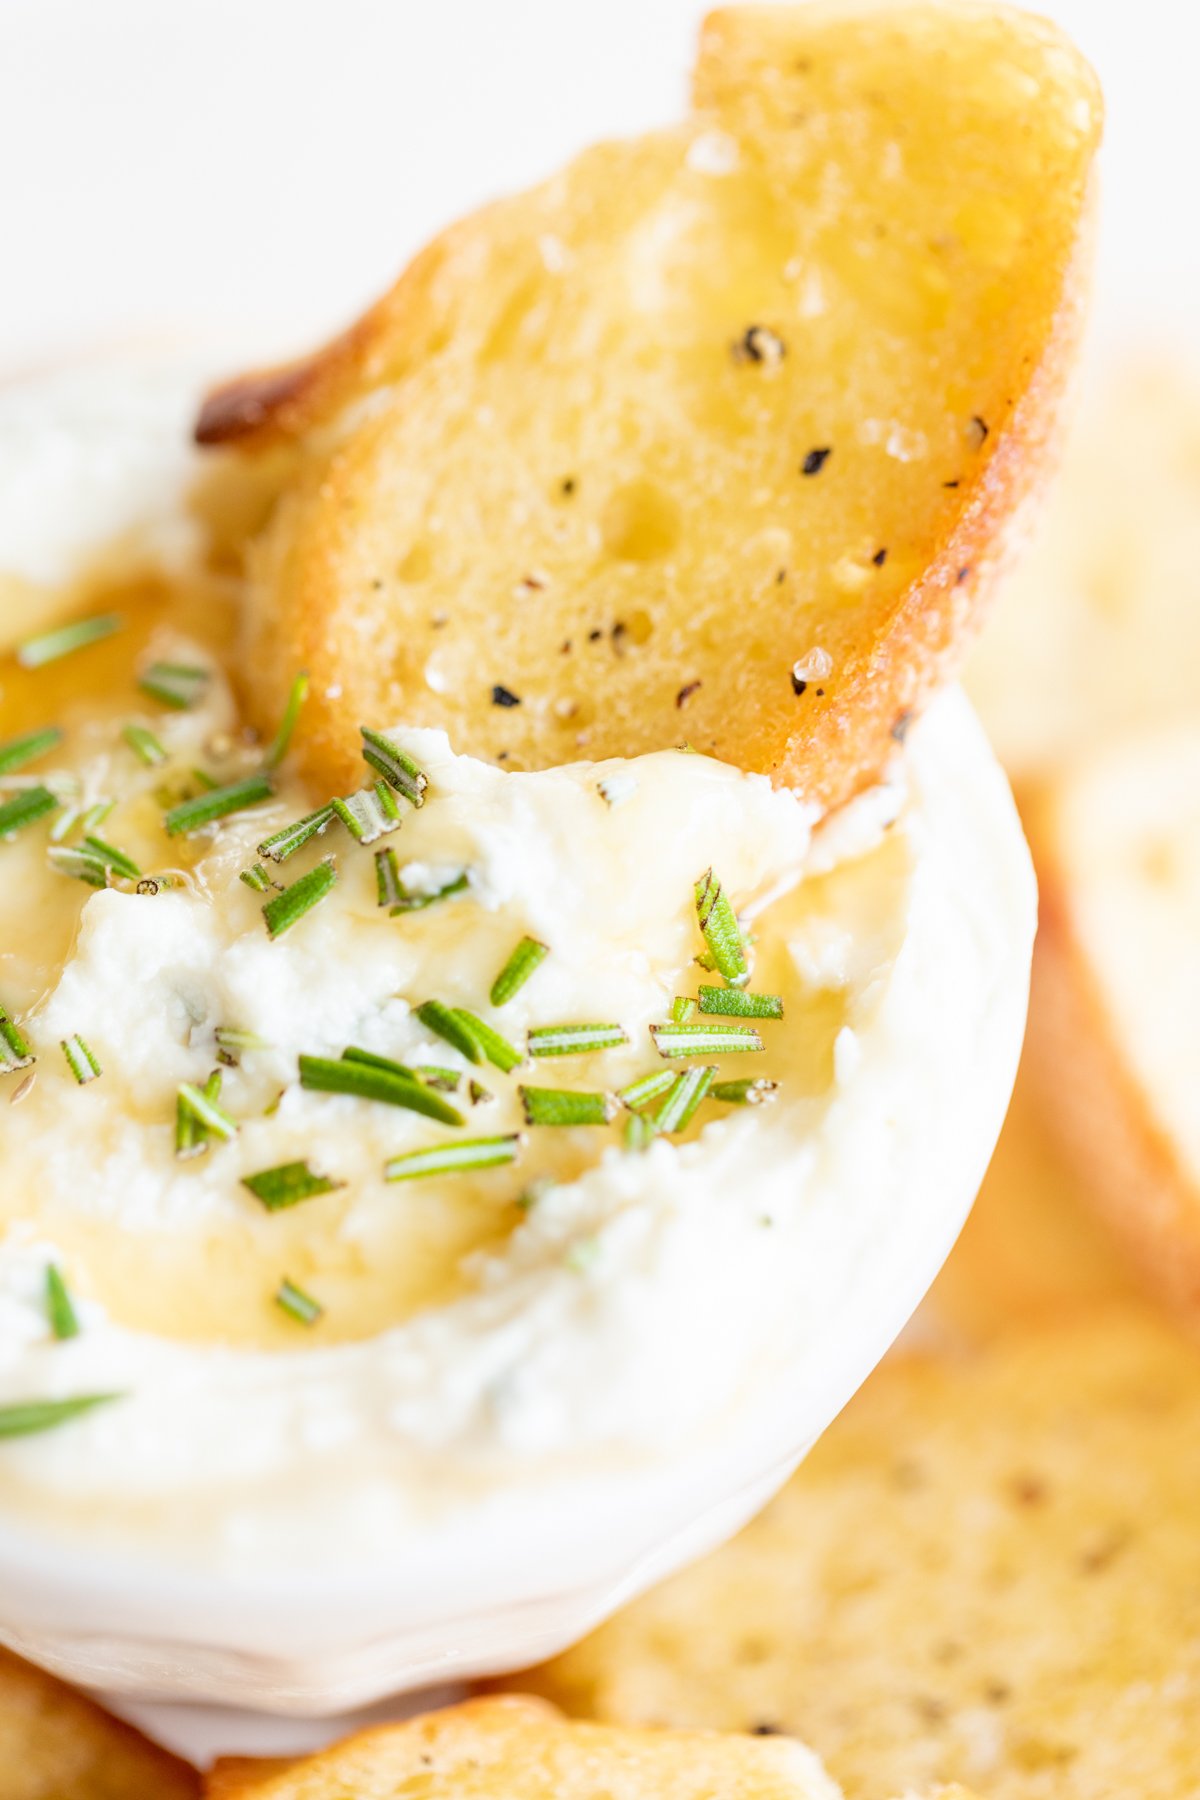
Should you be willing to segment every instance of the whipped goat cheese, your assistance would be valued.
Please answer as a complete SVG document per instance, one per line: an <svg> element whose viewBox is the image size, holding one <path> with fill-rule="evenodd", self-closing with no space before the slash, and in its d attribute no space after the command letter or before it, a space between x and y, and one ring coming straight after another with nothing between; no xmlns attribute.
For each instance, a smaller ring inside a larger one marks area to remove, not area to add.
<svg viewBox="0 0 1200 1800"><path fill-rule="evenodd" d="M1000 1122L1020 1040L1034 912L1031 873L1004 782L962 698L947 695L913 733L888 780L824 822L802 798L698 754L675 752L516 774L457 755L442 734L374 720L428 778L423 800L365 846L336 818L283 864L258 847L323 802L280 769L270 795L187 836L163 833L168 804L247 777L264 758L238 721L219 595L200 589L118 597L128 628L39 687L32 676L0 671L0 739L35 722L62 725L63 743L0 790L50 783L60 810L0 844L0 998L38 1060L0 1078L0 1406L96 1393L118 1396L65 1426L1 1446L4 1513L55 1533L211 1567L378 1566L556 1514L576 1491L601 1505L622 1480L665 1482L672 1467L754 1428L756 1476L802 1449L780 1395L806 1420L866 1371L918 1298L963 1218ZM783 1017L697 1012L700 986L723 987L699 923L695 886L712 870L750 948L749 993L772 996ZM413 1068L462 1123L304 1083L302 1057L338 1062L347 1049ZM634 1083L712 1065L712 1084L681 1130L628 1132ZM66 846L100 835L141 873L92 889L49 856L50 835L71 814ZM220 1112L233 1128L179 1155L178 1104L218 1072ZM411 1155L478 1139L513 1146L491 1165L389 1180ZM317 904L274 937L263 914L278 892L330 859L337 878ZM475 1016L513 1048L516 1067L448 1039L428 1002ZM152 661L204 670L191 706L172 710L137 683ZM541 1124L523 1088L597 1097L596 1124ZM292 1205L266 1206L254 1178L299 1163L324 1187ZM583 1024L612 1026L601 1048L538 1056L538 1034ZM491 1004L496 977L526 938L547 949L510 998ZM671 1027L745 1030L712 1053L671 1058ZM56 1339L45 1303L49 1267L66 1281L81 1329ZM82 1039L102 1073L80 1085L59 1045ZM154 733L162 758L136 755L129 725ZM277 1303L285 1283L313 1304L309 1318ZM393 914L396 891L430 902Z"/></svg>

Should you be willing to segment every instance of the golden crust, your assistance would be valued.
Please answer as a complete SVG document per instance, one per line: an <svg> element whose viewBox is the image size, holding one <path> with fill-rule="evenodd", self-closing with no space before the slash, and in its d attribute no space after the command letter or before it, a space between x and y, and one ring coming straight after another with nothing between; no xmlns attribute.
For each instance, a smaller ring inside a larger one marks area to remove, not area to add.
<svg viewBox="0 0 1200 1800"><path fill-rule="evenodd" d="M726 1800L838 1800L836 1789L800 1745L702 1733L683 1734L622 1730L570 1722L543 1701L508 1695L477 1700L408 1721L363 1732L312 1757L270 1767L242 1759L221 1760L208 1778L207 1800L379 1800L396 1800L419 1794L423 1800L595 1800L707 1800L719 1793Z"/></svg>
<svg viewBox="0 0 1200 1800"><path fill-rule="evenodd" d="M292 439L300 463L255 554L247 681L265 724L299 665L315 676L303 750L323 784L353 781L358 723L443 724L457 747L522 767L664 747L681 739L834 804L878 772L912 715L957 667L1005 549L1009 526L1042 477L1081 316L1091 175L1101 110L1092 73L1058 33L1005 9L920 6L750 10L714 14L703 32L690 122L631 144L598 146L541 189L488 208L439 237L360 324L303 364L225 387L203 409L197 435L251 452Z"/></svg>
<svg viewBox="0 0 1200 1800"><path fill-rule="evenodd" d="M1060 819L1063 790L1049 785L1026 811L1040 878L1040 920L1031 999L1028 1055L1043 1111L1087 1198L1111 1228L1135 1270L1194 1324L1200 1323L1200 1187L1189 1172L1180 1145L1160 1118L1126 1049L1121 1021L1115 1016L1079 930L1077 883L1087 874L1069 866ZM1128 919L1129 930L1146 929L1146 921ZM1162 997L1146 994L1146 1006L1155 1007Z"/></svg>
<svg viewBox="0 0 1200 1800"><path fill-rule="evenodd" d="M0 1650L0 1792L5 1800L129 1800L132 1795L154 1800L199 1800L200 1780L196 1772L84 1697L43 1671Z"/></svg>
<svg viewBox="0 0 1200 1800"><path fill-rule="evenodd" d="M959 1778L994 1800L1082 1800L1118 1794L1190 1800L1200 1789L1200 1540L1195 1529L1195 1497L1200 1478L1200 1360L1193 1345L1147 1311L1133 1305L1014 1335L971 1361L894 1358L873 1376L777 1500L731 1544L635 1603L558 1660L515 1680L578 1713L619 1723L742 1728L758 1723L800 1734L855 1800L880 1800L904 1785Z"/></svg>

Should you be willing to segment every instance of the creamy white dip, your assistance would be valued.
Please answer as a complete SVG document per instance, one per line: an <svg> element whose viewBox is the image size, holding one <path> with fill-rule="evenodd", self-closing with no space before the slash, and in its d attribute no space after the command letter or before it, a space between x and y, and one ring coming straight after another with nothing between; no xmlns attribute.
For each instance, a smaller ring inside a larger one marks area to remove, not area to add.
<svg viewBox="0 0 1200 1800"><path fill-rule="evenodd" d="M211 645L183 642L160 622L131 640L128 669L89 691L84 653L64 745L20 778L69 779L76 804L113 799L102 835L175 884L155 894L90 890L47 867L45 824L0 845L0 995L38 1053L34 1085L10 1105L24 1072L0 1077L0 1403L107 1390L123 1397L58 1430L2 1445L2 1506L55 1532L214 1565L331 1567L411 1559L414 1546L582 1480L594 1496L625 1471L660 1469L727 1432L785 1377L819 1387L846 1320L865 1311L894 1330L892 1290L913 1305L962 1215L1002 1112L1021 1031L1034 915L1032 878L1007 791L964 701L949 695L917 729L889 781L823 824L798 797L700 755L670 751L625 762L511 774L454 754L443 735L378 720L429 774L426 804L369 849L336 824L274 874L285 884L329 854L339 876L334 893L276 942L266 932L260 895L238 881L263 837L318 802L283 775L274 799L181 845L161 835L161 783L199 764L227 781L258 765ZM771 1103L741 1107L707 1101L682 1139L626 1150L621 1127L525 1127L518 1083L615 1092L662 1063L648 1029L704 980L692 884L711 866L755 935L753 988L783 995L785 1018L761 1024L764 1052L717 1057L721 1079L761 1075L779 1083ZM383 1177L387 1159L457 1135L445 1125L376 1102L304 1091L296 1081L299 1054L338 1057L347 1046L459 1072L460 1137L524 1133L515 1165L392 1186ZM531 1026L617 1021L628 1043L586 1056L474 1068L414 1015L428 997L473 1010L523 1050ZM216 1067L218 1026L262 1040L223 1072L222 1100L239 1131L188 1162L175 1156L175 1094ZM164 714L133 687L133 670L154 655L211 667L209 688L193 711ZM283 1212L267 1212L241 1178L298 1159L343 1185ZM465 891L397 919L377 904L373 850L391 846L409 887L430 890L465 872ZM491 981L523 934L545 942L551 954L511 1002L489 1006ZM82 1331L56 1343L46 1321L46 1267L67 1277ZM119 733L131 717L153 726L170 753L166 768L143 769ZM301 1326L273 1303L288 1276L325 1308L316 1326ZM104 1073L78 1088L57 1046L78 1033Z"/></svg>

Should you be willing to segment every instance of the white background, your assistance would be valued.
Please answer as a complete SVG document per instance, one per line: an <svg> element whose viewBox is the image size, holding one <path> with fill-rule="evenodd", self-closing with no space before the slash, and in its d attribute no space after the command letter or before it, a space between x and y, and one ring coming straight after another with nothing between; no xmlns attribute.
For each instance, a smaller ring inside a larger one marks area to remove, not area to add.
<svg viewBox="0 0 1200 1800"><path fill-rule="evenodd" d="M0 373L107 342L186 332L288 349L352 315L439 224L484 198L542 175L583 142L670 118L681 110L699 0L194 0L0 0ZM1059 0L1045 7L1069 27L1098 67L1110 100L1100 286L1102 316L1186 317L1200 292L1200 105L1200 9L1194 0Z"/></svg>

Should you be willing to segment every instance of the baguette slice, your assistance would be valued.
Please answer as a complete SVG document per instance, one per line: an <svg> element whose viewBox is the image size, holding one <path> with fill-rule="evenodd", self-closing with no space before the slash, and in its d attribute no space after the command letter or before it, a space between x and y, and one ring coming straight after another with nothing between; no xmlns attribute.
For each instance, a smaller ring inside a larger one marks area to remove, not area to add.
<svg viewBox="0 0 1200 1800"><path fill-rule="evenodd" d="M1084 1191L1112 1224L1137 1266L1192 1319L1200 1322L1200 724L1181 724L1120 741L1047 785L1028 812L1042 886L1042 913L1030 1030L1030 1054L1049 1118L1083 1178Z"/></svg>
<svg viewBox="0 0 1200 1800"><path fill-rule="evenodd" d="M1140 347L1137 356L1114 364L1094 357L1085 371L1080 409L1072 424L1062 468L1034 542L1003 589L993 616L967 667L966 687L1009 774L1020 784L1035 782L1066 761L1102 751L1114 735L1196 715L1200 676L1200 374L1184 360Z"/></svg>
<svg viewBox="0 0 1200 1800"><path fill-rule="evenodd" d="M208 1800L414 1800L578 1800L758 1800L839 1800L839 1791L810 1752L790 1740L623 1730L568 1721L543 1701L516 1697L480 1699L398 1725L373 1728L310 1758L266 1770L253 1760L231 1759L218 1762L207 1782Z"/></svg>
<svg viewBox="0 0 1200 1800"><path fill-rule="evenodd" d="M199 1800L200 1779L195 1771L46 1672L0 1650L0 1800L156 1800Z"/></svg>
<svg viewBox="0 0 1200 1800"><path fill-rule="evenodd" d="M1200 1540L1200 1354L1163 1322L1136 1305L1097 1313L1067 1326L1026 1331L965 1363L902 1356L886 1362L822 1439L780 1497L732 1543L637 1602L545 1669L513 1679L576 1712L622 1724L784 1729L810 1743L855 1800L880 1800L904 1785L959 1778L992 1800L1192 1800L1200 1790Z"/></svg>
<svg viewBox="0 0 1200 1800"><path fill-rule="evenodd" d="M1053 26L998 5L752 7L715 13L703 28L691 115L681 127L591 149L544 186L470 216L433 242L362 322L302 364L238 380L209 398L196 435L254 456L290 443L296 460L257 553L245 669L263 724L273 724L298 667L315 678L301 746L314 776L336 789L355 777L357 725L395 720L446 727L456 747L518 767L655 750L682 740L834 804L876 775L914 712L959 663L1016 510L1041 476L1080 319L1092 164L1102 120L1093 73Z"/></svg>

